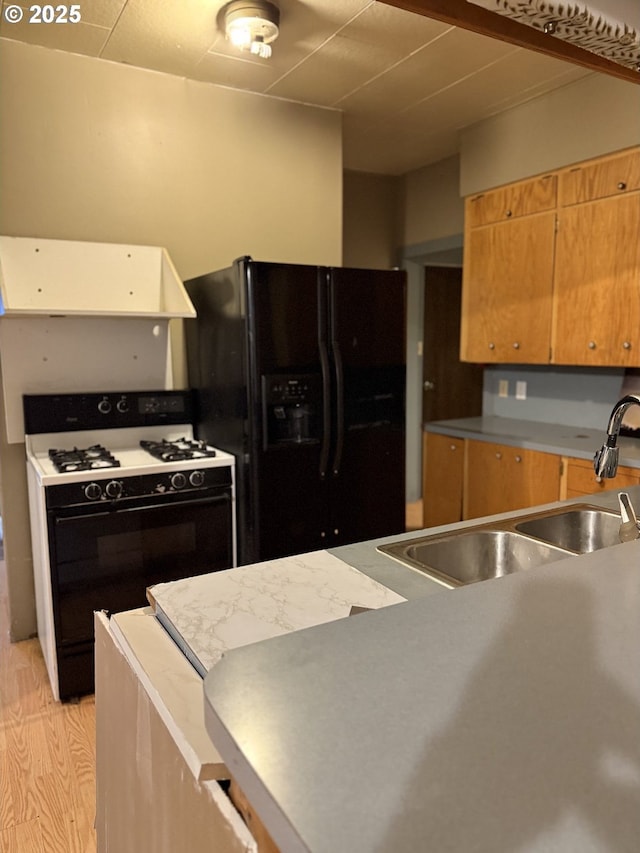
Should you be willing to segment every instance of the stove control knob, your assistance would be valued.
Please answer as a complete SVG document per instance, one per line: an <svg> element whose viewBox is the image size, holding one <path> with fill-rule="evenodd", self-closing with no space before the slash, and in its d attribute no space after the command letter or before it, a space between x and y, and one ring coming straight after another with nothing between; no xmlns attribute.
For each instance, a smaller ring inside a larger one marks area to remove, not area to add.
<svg viewBox="0 0 640 853"><path fill-rule="evenodd" d="M185 487L187 483L187 479L184 473L179 472L172 475L170 479L170 482L173 489L179 490Z"/></svg>
<svg viewBox="0 0 640 853"><path fill-rule="evenodd" d="M103 414L109 414L112 408L111 403L108 398L104 397L98 404L98 411Z"/></svg>
<svg viewBox="0 0 640 853"><path fill-rule="evenodd" d="M87 499L93 501L97 500L101 497L102 491L101 486L97 483L93 482L86 485L84 489L84 494Z"/></svg>
<svg viewBox="0 0 640 853"><path fill-rule="evenodd" d="M129 411L129 407L127 399L123 397L116 403L116 407L117 411L121 413L125 413Z"/></svg>
<svg viewBox="0 0 640 853"><path fill-rule="evenodd" d="M204 472L200 470L196 470L190 473L189 480L191 486L195 487L199 487L203 486L205 478Z"/></svg>
<svg viewBox="0 0 640 853"><path fill-rule="evenodd" d="M120 481L113 480L106 485L105 490L107 496L112 499L116 499L122 496L123 492L123 483Z"/></svg>

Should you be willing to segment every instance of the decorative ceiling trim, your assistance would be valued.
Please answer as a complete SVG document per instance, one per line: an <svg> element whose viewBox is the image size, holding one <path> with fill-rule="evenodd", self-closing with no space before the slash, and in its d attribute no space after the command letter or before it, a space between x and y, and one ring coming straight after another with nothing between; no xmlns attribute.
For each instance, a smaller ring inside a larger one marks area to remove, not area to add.
<svg viewBox="0 0 640 853"><path fill-rule="evenodd" d="M594 71L608 74L636 84L640 84L640 73L630 68L600 56L568 42L552 38L543 32L491 11L466 0L377 0L380 2L491 37L582 66Z"/></svg>
<svg viewBox="0 0 640 853"><path fill-rule="evenodd" d="M631 24L615 20L582 2L567 3L562 0L468 0L472 3L536 29L555 38L572 43L591 52L640 72L640 32Z"/></svg>

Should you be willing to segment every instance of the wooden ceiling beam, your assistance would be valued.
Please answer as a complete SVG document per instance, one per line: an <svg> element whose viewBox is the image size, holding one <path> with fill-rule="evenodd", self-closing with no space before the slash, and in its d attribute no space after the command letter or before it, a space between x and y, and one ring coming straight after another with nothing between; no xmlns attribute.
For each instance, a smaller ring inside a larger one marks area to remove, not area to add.
<svg viewBox="0 0 640 853"><path fill-rule="evenodd" d="M467 0L378 0L383 3L466 29L563 60L577 64L597 72L605 73L633 83L640 84L640 72L599 56L589 51L494 12L490 11Z"/></svg>

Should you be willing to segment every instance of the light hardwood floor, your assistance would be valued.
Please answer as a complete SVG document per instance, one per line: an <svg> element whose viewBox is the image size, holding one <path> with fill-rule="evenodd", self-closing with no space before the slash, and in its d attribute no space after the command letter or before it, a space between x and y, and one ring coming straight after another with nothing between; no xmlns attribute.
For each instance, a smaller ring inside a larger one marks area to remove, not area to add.
<svg viewBox="0 0 640 853"><path fill-rule="evenodd" d="M424 527L423 520L423 505L422 500L406 504L406 531L422 529Z"/></svg>
<svg viewBox="0 0 640 853"><path fill-rule="evenodd" d="M84 697L77 703L57 703L53 699L38 639L11 644L9 638L5 563L0 558L0 853L91 853L96 850L94 823L95 813L95 704L93 696ZM422 528L422 501L407 505L407 530Z"/></svg>
<svg viewBox="0 0 640 853"><path fill-rule="evenodd" d="M95 815L95 703L92 695L75 704L60 704L53 700L38 639L11 644L9 640L5 566L3 560L0 564L0 852L5 853L88 853L96 850L94 823Z"/></svg>

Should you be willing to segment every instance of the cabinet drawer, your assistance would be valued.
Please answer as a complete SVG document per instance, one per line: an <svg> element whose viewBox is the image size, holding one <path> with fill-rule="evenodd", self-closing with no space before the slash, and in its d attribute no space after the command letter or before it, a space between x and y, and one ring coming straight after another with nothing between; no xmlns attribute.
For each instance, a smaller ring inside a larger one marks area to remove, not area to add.
<svg viewBox="0 0 640 853"><path fill-rule="evenodd" d="M640 469L625 467L619 467L616 477L611 479L607 478L597 479L591 462L585 460L569 459L567 463L567 496L587 495L602 492L613 489L633 487L640 484Z"/></svg>
<svg viewBox="0 0 640 853"><path fill-rule="evenodd" d="M556 205L556 193L557 179L554 174L507 186L467 198L465 206L465 218L469 227L475 227L553 209Z"/></svg>
<svg viewBox="0 0 640 853"><path fill-rule="evenodd" d="M561 207L615 195L640 189L640 148L625 153L572 167L559 175L559 200Z"/></svg>

